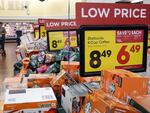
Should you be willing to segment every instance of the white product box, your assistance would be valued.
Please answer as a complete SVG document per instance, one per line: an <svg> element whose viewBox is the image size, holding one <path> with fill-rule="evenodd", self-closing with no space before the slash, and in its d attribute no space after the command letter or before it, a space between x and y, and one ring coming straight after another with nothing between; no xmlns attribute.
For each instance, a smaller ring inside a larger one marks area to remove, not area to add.
<svg viewBox="0 0 150 113"><path fill-rule="evenodd" d="M46 87L48 88L34 88L19 90L7 90L5 94L4 107L4 113L56 113L56 111L57 101L53 91L51 87Z"/></svg>
<svg viewBox="0 0 150 113"><path fill-rule="evenodd" d="M80 113L81 108L83 103L83 97L85 97L89 92L89 90L82 84L78 84L70 86L63 85L62 88L61 100L61 104L64 109L66 113ZM86 86L88 86L90 89L95 90L99 90L100 86L100 84L98 83L87 83Z"/></svg>

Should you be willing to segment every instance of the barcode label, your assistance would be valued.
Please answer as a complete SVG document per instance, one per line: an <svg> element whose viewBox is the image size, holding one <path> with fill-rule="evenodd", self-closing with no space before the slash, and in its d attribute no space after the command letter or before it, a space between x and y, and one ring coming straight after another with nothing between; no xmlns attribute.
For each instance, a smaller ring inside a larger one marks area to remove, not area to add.
<svg viewBox="0 0 150 113"><path fill-rule="evenodd" d="M11 98L7 100L10 102L15 102L16 100L16 98Z"/></svg>
<svg viewBox="0 0 150 113"><path fill-rule="evenodd" d="M52 95L43 95L42 98L42 100L45 100L52 99Z"/></svg>

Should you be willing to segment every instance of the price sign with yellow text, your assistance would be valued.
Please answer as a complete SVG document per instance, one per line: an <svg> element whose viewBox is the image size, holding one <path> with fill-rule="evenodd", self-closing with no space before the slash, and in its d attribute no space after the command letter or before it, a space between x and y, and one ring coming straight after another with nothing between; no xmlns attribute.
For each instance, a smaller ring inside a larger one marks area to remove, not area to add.
<svg viewBox="0 0 150 113"><path fill-rule="evenodd" d="M40 38L46 38L46 30L44 25L40 25L39 30L40 28L39 32L40 30Z"/></svg>
<svg viewBox="0 0 150 113"><path fill-rule="evenodd" d="M150 47L150 29L148 32L148 47Z"/></svg>
<svg viewBox="0 0 150 113"><path fill-rule="evenodd" d="M147 54L146 50L147 46L147 27L145 26L115 26L95 27L89 26L91 27L81 27L80 30L80 66L81 64L80 71L80 75L83 76L89 76L100 75L100 72L105 69L125 69L136 72L139 71L145 71L146 69L146 60Z"/></svg>
<svg viewBox="0 0 150 113"><path fill-rule="evenodd" d="M48 33L48 50L51 51L55 51L63 49L65 46L70 45L70 47L77 47L77 35L76 31L69 31L70 33L70 38L68 38L68 31L51 31L49 32Z"/></svg>
<svg viewBox="0 0 150 113"><path fill-rule="evenodd" d="M34 38L37 39L39 38L39 29L35 29L34 32Z"/></svg>

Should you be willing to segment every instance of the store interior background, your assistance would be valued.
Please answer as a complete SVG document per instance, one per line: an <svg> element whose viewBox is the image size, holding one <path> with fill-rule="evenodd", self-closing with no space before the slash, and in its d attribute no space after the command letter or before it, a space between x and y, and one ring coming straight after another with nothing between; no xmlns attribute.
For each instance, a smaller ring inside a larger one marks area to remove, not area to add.
<svg viewBox="0 0 150 113"><path fill-rule="evenodd" d="M75 18L75 6L76 2L90 2L109 3L114 3L117 1L115 0L46 0L43 2L42 2L38 0L0 0L0 21L3 22L36 22L38 18L55 18L62 19L60 18L67 19L68 17L68 4L70 1L70 18ZM4 78L9 76L13 76L13 66L16 61L15 51L16 49L16 44L14 43L6 43L6 52L7 56L5 57L1 57L0 55L0 82L1 84L4 79ZM150 0L144 0L143 3L146 4L150 4ZM130 0L133 2L138 1L142 1L140 0ZM128 0L123 0L126 1Z"/></svg>

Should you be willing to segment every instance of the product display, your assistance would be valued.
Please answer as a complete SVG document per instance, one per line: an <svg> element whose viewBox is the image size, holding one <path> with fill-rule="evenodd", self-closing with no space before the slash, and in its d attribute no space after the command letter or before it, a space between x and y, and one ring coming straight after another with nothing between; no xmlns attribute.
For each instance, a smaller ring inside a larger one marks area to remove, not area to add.
<svg viewBox="0 0 150 113"><path fill-rule="evenodd" d="M148 94L148 88L149 78L147 77L143 77L131 72L123 70L111 70L113 71L108 70L104 70L103 73L101 86L103 91L107 93L109 93L113 95L115 97L123 101L126 101L127 100L127 96L135 96L144 95ZM134 85L132 84L136 84L136 88Z"/></svg>
<svg viewBox="0 0 150 113"><path fill-rule="evenodd" d="M57 113L56 112L57 101L52 89L53 88L47 87L49 88L35 88L31 89L15 90L7 90L5 95L4 106L4 113L11 113L9 112L15 113L26 112L24 113L31 112L36 112L36 113L40 112L44 113L45 112L49 113L49 112L53 113ZM34 94L34 99L33 97Z"/></svg>
<svg viewBox="0 0 150 113"><path fill-rule="evenodd" d="M7 9L1 14L0 19L0 45L2 48L4 43L7 56L0 57L0 113L150 113L150 31L150 4L143 4L146 1L140 2L141 4L133 4L135 1L130 0L130 3L121 4L115 3L117 1L100 1L103 2L111 2L109 3L101 3L96 0L68 0L68 2L65 0L60 1L42 0L33 1L29 0L10 0L4 3L2 1L0 5L0 10ZM5 39L16 39L16 43L5 43ZM4 15L9 11L9 16Z"/></svg>

